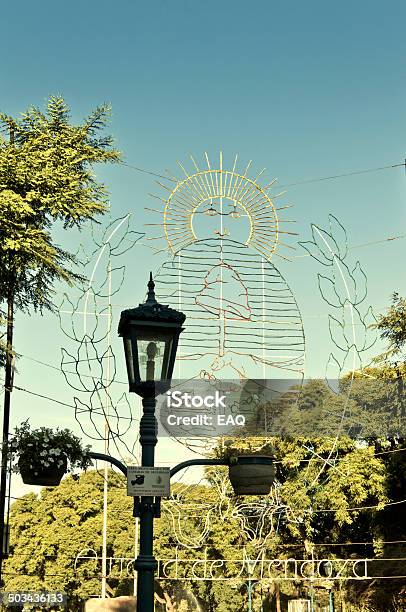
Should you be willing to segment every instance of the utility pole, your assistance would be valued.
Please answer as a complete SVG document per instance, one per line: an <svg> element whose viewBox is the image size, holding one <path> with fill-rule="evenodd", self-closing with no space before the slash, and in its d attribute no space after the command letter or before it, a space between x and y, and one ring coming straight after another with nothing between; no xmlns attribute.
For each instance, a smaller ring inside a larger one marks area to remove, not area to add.
<svg viewBox="0 0 406 612"><path fill-rule="evenodd" d="M7 300L6 345L4 398L2 438L1 467L0 498L0 587L3 585L2 564L7 552L7 530L5 524L6 510L6 494L9 458L8 455L8 446L10 415L11 397L13 382L13 335L14 313L14 285L11 278L9 280ZM10 125L9 132L10 144L14 144L14 128Z"/></svg>
<svg viewBox="0 0 406 612"><path fill-rule="evenodd" d="M105 399L106 403L105 430L105 444L104 451L107 456L109 453L109 449L110 427L108 418L111 401L110 396L107 390L111 383L110 376L110 355L112 310L111 299L112 289L112 277L111 260L109 255L108 272L108 297L107 340L107 370L105 384ZM109 470L108 463L105 461L104 472L103 510L102 552L102 575L101 598L105 600L107 593L107 535L108 513L108 486Z"/></svg>

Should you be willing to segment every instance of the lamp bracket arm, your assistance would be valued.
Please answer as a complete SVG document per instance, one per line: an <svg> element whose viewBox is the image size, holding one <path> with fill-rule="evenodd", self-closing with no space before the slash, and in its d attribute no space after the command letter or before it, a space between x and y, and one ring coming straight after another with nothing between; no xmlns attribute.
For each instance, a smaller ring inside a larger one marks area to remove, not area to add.
<svg viewBox="0 0 406 612"><path fill-rule="evenodd" d="M230 463L228 458L226 459L198 459L188 460L180 463L173 467L170 471L170 476L171 478L177 473L183 469L191 466L198 465L202 466L211 465L222 465L226 466Z"/></svg>
<svg viewBox="0 0 406 612"><path fill-rule="evenodd" d="M108 462L115 466L127 477L127 468L122 462L115 458L109 455L103 453L99 453L91 451L90 454L91 458L95 460L100 460Z"/></svg>

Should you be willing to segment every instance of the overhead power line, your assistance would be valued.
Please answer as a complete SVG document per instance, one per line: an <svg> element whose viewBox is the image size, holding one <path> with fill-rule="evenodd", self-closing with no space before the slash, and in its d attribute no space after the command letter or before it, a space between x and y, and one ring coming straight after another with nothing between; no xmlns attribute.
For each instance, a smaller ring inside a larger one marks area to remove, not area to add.
<svg viewBox="0 0 406 612"><path fill-rule="evenodd" d="M348 512L351 511L358 511L372 509L377 509L382 510L387 507L390 506L405 504L406 502L406 498L401 500L392 502L387 502L382 504L378 504L365 506L361 506L348 508L343 509ZM319 509L311 512L315 514L330 512L338 512L340 509Z"/></svg>
<svg viewBox="0 0 406 612"><path fill-rule="evenodd" d="M358 170L354 170L342 173L333 174L328 176L306 179L302 179L286 184L278 185L278 187L284 188L308 184L333 180L370 173L378 172L391 169L402 167L406 168L406 158L405 161L401 163L391 164L378 167ZM175 178L160 174L154 171L123 162L118 162L123 166L133 170L139 172L158 177L174 183L179 181Z"/></svg>
<svg viewBox="0 0 406 612"><path fill-rule="evenodd" d="M70 408L75 409L79 408L77 406L63 402L55 398L38 393L25 388L14 385L12 388L29 394L58 404ZM98 406L100 407L95 407L92 411L93 414L104 417L109 417L118 418L123 420L127 420L134 421L135 419L131 417L121 416L117 417L117 415L107 414L104 412L105 408L104 406Z"/></svg>
<svg viewBox="0 0 406 612"><path fill-rule="evenodd" d="M341 546L339 547L352 546L378 545L397 544L406 544L406 540L385 541L379 540L374 541L364 542L353 542L331 543L332 542L324 543L311 543L311 547L334 547ZM305 543L296 543L298 544L288 543L289 544L278 543L278 546L283 547L305 547Z"/></svg>
<svg viewBox="0 0 406 612"><path fill-rule="evenodd" d="M406 238L406 234L399 234L401 235L388 236L388 237L372 241L360 244L353 245L348 246L348 250L353 250L379 244L382 244L393 241ZM311 257L310 253L306 253L301 255L296 255L290 256L294 259L300 259L304 258Z"/></svg>
<svg viewBox="0 0 406 612"><path fill-rule="evenodd" d="M150 170L145 169L123 162L119 162L120 164L121 165L129 168L136 171L143 173L161 178L172 182L176 182L176 180L167 176L163 175L160 174Z"/></svg>
<svg viewBox="0 0 406 612"><path fill-rule="evenodd" d="M403 163L393 164L374 168L359 170L351 171L344 173L337 174L324 177L320 177L312 179L306 179L283 185L279 185L279 187L289 187L319 182L331 180L336 180L342 178L364 174L369 173L377 172L389 169L400 167L406 167L406 159Z"/></svg>

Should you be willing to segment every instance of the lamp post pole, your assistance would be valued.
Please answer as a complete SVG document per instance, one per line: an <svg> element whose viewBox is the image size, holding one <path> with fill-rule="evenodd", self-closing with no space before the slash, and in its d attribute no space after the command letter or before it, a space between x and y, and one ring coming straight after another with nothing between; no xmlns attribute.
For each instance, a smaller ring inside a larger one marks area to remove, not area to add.
<svg viewBox="0 0 406 612"><path fill-rule="evenodd" d="M140 522L139 554L135 562L135 568L138 572L137 589L137 611L154 612L154 575L157 568L157 562L153 554L153 524L154 518L159 516L159 505L155 502L153 497L142 497L134 500L134 516L139 516ZM142 451L141 466L154 467L155 448L157 441L157 423L155 415L156 397L144 397L142 401L143 409L140 425L140 440Z"/></svg>

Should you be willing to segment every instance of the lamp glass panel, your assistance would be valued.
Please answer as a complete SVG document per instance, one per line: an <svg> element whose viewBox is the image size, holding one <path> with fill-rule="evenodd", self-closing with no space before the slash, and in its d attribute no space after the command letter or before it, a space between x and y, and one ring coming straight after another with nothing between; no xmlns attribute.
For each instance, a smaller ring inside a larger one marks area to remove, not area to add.
<svg viewBox="0 0 406 612"><path fill-rule="evenodd" d="M165 348L166 342L163 340L138 339L138 355L141 380L148 381L159 380L165 376L165 372L163 372L163 368L165 361Z"/></svg>
<svg viewBox="0 0 406 612"><path fill-rule="evenodd" d="M128 377L130 384L136 383L136 373L134 367L134 358L133 349L132 338L128 336L123 337L124 343L124 347L126 362Z"/></svg>

